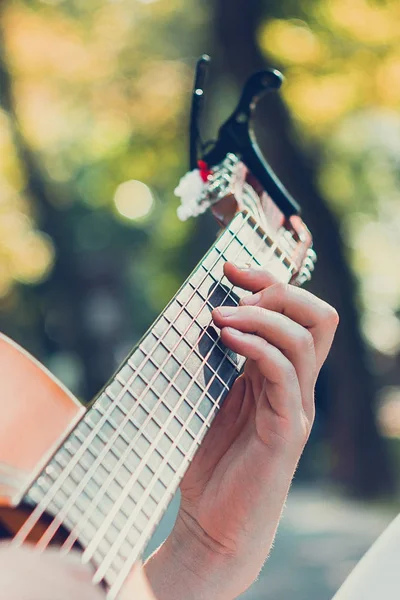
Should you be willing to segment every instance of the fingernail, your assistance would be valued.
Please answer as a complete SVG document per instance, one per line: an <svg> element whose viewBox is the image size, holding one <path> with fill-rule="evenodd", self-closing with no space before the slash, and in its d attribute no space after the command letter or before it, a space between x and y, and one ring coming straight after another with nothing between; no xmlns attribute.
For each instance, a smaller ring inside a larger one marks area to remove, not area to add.
<svg viewBox="0 0 400 600"><path fill-rule="evenodd" d="M251 263L249 262L239 262L237 263L233 263L236 268L242 271L247 271L251 269L252 267Z"/></svg>
<svg viewBox="0 0 400 600"><path fill-rule="evenodd" d="M236 329L229 327L225 328L225 330L226 330L232 335L236 337L241 337L244 335L243 332L240 331Z"/></svg>
<svg viewBox="0 0 400 600"><path fill-rule="evenodd" d="M254 305L258 303L261 299L262 295L259 291L258 293L252 295L246 296L241 299L241 304L248 305Z"/></svg>
<svg viewBox="0 0 400 600"><path fill-rule="evenodd" d="M222 306L218 308L218 310L221 316L226 317L232 316L237 313L238 308L234 306Z"/></svg>

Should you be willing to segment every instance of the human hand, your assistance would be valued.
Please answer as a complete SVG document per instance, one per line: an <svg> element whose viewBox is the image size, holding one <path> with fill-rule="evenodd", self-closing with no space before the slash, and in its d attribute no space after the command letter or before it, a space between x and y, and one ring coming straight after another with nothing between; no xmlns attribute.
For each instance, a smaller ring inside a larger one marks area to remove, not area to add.
<svg viewBox="0 0 400 600"><path fill-rule="evenodd" d="M190 587L199 591L194 598L232 599L246 589L255 579L270 550L281 513L296 466L309 435L314 417L314 386L320 369L329 351L338 322L338 316L334 309L305 290L280 283L266 271L251 269L241 270L227 262L224 273L232 283L257 294L243 298L238 308L218 308L213 311L214 322L221 330L221 339L227 347L248 358L243 375L238 378L181 483L181 505L174 531L160 552L159 560L168 566L169 582L163 582L164 591L159 598L184 598ZM187 585L180 596L179 590L185 587L173 581L171 563L174 559L177 566L176 580L184 581L186 572ZM147 571L152 581L151 561ZM171 593L165 592L168 585Z"/></svg>
<svg viewBox="0 0 400 600"><path fill-rule="evenodd" d="M81 600L104 600L105 596L101 589L92 584L92 574L87 566L82 565L78 556L72 555L63 558L57 549L50 549L43 553L39 553L28 546L17 547L4 543L0 545L0 583L1 597L8 600L70 600L74 598Z"/></svg>

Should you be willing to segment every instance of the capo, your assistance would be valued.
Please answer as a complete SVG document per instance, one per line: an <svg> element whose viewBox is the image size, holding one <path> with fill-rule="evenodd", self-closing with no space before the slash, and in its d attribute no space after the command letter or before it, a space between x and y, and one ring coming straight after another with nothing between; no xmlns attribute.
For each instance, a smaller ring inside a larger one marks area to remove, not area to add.
<svg viewBox="0 0 400 600"><path fill-rule="evenodd" d="M232 114L220 128L218 138L211 150L202 156L202 160L210 167L221 163L228 153L235 154L246 166L263 187L266 192L274 201L287 218L300 213L300 207L283 185L263 156L255 137L252 122L252 117L257 103L263 95L271 91L279 89L283 80L283 75L275 69L269 69L254 74L248 79L244 87L238 105ZM198 149L200 137L199 130L199 118L204 96L204 82L210 59L207 55L203 55L197 63L192 103L192 111L190 131L190 165L192 170L198 167Z"/></svg>

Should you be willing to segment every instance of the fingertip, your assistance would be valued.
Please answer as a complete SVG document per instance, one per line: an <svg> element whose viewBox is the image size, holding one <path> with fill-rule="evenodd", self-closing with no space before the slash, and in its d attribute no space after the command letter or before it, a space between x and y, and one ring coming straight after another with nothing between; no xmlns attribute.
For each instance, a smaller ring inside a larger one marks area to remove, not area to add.
<svg viewBox="0 0 400 600"><path fill-rule="evenodd" d="M237 263L227 262L224 266L224 274L233 284L246 290L253 292L257 292L274 284L279 280L269 271L259 266L249 263Z"/></svg>
<svg viewBox="0 0 400 600"><path fill-rule="evenodd" d="M220 321L221 317L221 314L218 306L211 311L211 314L213 321Z"/></svg>
<svg viewBox="0 0 400 600"><path fill-rule="evenodd" d="M248 272L251 270L252 266L250 262L237 262L235 263L230 261L226 261L224 264L224 271L232 271L238 273Z"/></svg>
<svg viewBox="0 0 400 600"><path fill-rule="evenodd" d="M242 266L229 261L227 261L223 266L224 275L230 280L233 278L235 279L246 269L245 265ZM249 268L248 266L247 269Z"/></svg>
<svg viewBox="0 0 400 600"><path fill-rule="evenodd" d="M246 343L249 334L244 333L232 327L222 327L220 333L220 337L223 344L231 350L240 354L243 350L243 343Z"/></svg>
<svg viewBox="0 0 400 600"><path fill-rule="evenodd" d="M229 335L234 337L235 338L241 338L246 335L245 334L245 333L241 331L231 327L224 327L221 331L221 335L224 334L224 335L229 334Z"/></svg>

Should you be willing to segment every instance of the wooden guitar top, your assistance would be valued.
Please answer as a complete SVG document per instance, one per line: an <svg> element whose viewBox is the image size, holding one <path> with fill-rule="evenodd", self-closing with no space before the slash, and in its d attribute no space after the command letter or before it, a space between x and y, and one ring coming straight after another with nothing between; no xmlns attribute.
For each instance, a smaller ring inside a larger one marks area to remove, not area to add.
<svg viewBox="0 0 400 600"><path fill-rule="evenodd" d="M15 343L0 333L0 378L1 383L0 408L0 506L15 506L20 502L27 489L35 479L56 450L86 410L81 403L35 359Z"/></svg>

